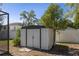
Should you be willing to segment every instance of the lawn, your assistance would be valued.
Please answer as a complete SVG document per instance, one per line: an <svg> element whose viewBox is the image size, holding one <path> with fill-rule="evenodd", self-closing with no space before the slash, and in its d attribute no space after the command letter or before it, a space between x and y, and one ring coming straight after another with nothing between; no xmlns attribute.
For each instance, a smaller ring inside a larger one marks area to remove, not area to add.
<svg viewBox="0 0 79 59"><path fill-rule="evenodd" d="M0 45L4 45L8 43L8 41L3 39L4 40L0 40Z"/></svg>

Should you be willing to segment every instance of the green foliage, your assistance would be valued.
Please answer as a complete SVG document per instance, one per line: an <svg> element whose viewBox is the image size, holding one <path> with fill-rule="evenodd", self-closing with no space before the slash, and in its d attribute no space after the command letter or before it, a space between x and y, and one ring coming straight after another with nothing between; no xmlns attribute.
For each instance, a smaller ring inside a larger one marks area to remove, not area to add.
<svg viewBox="0 0 79 59"><path fill-rule="evenodd" d="M68 24L68 20L66 19L62 19L58 21L57 24L57 30L61 30L59 29L63 30L67 28L69 23Z"/></svg>
<svg viewBox="0 0 79 59"><path fill-rule="evenodd" d="M79 29L79 23L74 23L73 25L75 29Z"/></svg>
<svg viewBox="0 0 79 59"><path fill-rule="evenodd" d="M40 23L45 26L49 28L58 29L63 29L67 28L67 21L63 16L63 9L61 8L60 7L58 4L50 4L50 5L44 14L41 18Z"/></svg>
<svg viewBox="0 0 79 59"><path fill-rule="evenodd" d="M23 25L24 23L23 27L24 26L34 25L38 23L38 19L37 19L34 11L32 9L30 12L24 11L20 13L21 18L23 21Z"/></svg>
<svg viewBox="0 0 79 59"><path fill-rule="evenodd" d="M74 22L73 23L73 27L77 29L79 28L79 4L77 3L70 3L65 5L69 6L67 7L70 7L68 12L67 12L66 16L72 18L72 19Z"/></svg>
<svg viewBox="0 0 79 59"><path fill-rule="evenodd" d="M17 29L16 32L16 36L14 40L13 38L13 46L19 46L20 44L20 29Z"/></svg>
<svg viewBox="0 0 79 59"><path fill-rule="evenodd" d="M56 33L56 30L62 29L66 29L68 25L68 22L66 18L64 18L63 13L63 9L61 8L60 7L58 4L50 4L48 8L44 14L41 18L40 23L48 28L53 28L53 40L54 38L53 43L53 48L55 44L55 39L56 35L55 37Z"/></svg>

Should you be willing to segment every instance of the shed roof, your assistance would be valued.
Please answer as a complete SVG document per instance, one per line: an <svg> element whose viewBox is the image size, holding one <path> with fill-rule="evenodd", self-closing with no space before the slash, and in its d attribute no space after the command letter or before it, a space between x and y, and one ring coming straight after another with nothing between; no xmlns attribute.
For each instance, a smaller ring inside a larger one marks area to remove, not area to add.
<svg viewBox="0 0 79 59"><path fill-rule="evenodd" d="M29 26L25 26L21 28L32 29L36 29L45 28L45 26L37 25L33 25Z"/></svg>

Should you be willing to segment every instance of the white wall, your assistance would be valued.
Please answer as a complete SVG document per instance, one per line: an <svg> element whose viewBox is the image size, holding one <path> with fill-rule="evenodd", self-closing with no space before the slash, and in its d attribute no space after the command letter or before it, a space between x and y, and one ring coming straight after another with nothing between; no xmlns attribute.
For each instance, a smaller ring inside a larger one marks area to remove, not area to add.
<svg viewBox="0 0 79 59"><path fill-rule="evenodd" d="M4 31L0 32L0 39L7 39L8 37L8 31ZM16 30L10 30L9 33L9 37L10 39L14 39L16 36Z"/></svg>
<svg viewBox="0 0 79 59"><path fill-rule="evenodd" d="M10 29L9 34L10 39L14 39L16 36L16 30L11 30Z"/></svg>
<svg viewBox="0 0 79 59"><path fill-rule="evenodd" d="M0 33L0 39L7 39L8 38L8 34L7 36L8 32L7 31L3 31L1 32Z"/></svg>
<svg viewBox="0 0 79 59"><path fill-rule="evenodd" d="M0 32L0 39L7 39L8 37L8 31L4 31ZM16 36L16 30L10 30L9 33L9 37L10 39L14 39Z"/></svg>
<svg viewBox="0 0 79 59"><path fill-rule="evenodd" d="M15 30L22 27L23 26L18 25L14 24L16 25L9 25L9 29L11 30Z"/></svg>
<svg viewBox="0 0 79 59"><path fill-rule="evenodd" d="M26 29L21 29L21 34L20 41L21 41L20 45L22 46L26 46Z"/></svg>
<svg viewBox="0 0 79 59"><path fill-rule="evenodd" d="M64 30L57 32L56 33L56 42L66 42L75 43L79 43L79 29L65 29L67 30L62 31Z"/></svg>

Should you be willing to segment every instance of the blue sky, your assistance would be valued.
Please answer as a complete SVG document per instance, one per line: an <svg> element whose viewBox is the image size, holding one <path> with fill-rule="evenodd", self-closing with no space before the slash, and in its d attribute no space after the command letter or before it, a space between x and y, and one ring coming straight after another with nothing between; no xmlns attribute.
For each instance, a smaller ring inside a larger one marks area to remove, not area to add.
<svg viewBox="0 0 79 59"><path fill-rule="evenodd" d="M49 5L48 3L9 3L5 4L5 2L2 7L2 9L10 14L10 23L17 22L22 22L22 20L20 20L20 13L25 10L27 11L34 10L37 18L40 18L42 16ZM65 10L66 12L66 7L63 5L65 4L58 4L63 8L65 8Z"/></svg>

